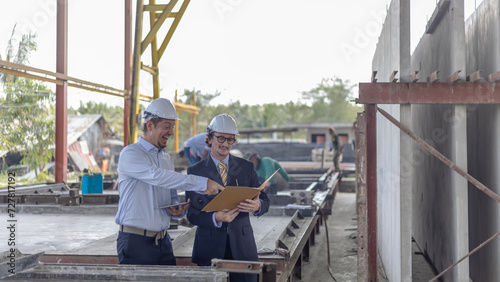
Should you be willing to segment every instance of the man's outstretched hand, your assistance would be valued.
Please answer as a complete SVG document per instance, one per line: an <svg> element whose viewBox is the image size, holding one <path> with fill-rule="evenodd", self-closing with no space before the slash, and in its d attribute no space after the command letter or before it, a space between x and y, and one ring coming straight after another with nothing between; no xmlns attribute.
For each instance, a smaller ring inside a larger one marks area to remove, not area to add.
<svg viewBox="0 0 500 282"><path fill-rule="evenodd" d="M210 195L216 195L220 191L224 189L224 187L218 183L212 180L208 179L207 184L207 189L205 190L205 194Z"/></svg>

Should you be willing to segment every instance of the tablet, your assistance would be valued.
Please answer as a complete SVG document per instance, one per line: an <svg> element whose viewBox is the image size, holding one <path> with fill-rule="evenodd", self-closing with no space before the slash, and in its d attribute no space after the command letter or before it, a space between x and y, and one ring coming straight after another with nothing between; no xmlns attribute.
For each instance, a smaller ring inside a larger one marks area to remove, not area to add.
<svg viewBox="0 0 500 282"><path fill-rule="evenodd" d="M181 205L188 204L188 202L183 202L175 204L159 207L159 209L160 209L172 207L177 207Z"/></svg>

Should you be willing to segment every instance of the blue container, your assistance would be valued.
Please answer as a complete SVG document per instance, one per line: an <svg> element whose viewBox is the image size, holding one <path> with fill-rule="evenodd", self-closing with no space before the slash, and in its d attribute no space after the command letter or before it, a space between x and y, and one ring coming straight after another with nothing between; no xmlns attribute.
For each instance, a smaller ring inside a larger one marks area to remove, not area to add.
<svg viewBox="0 0 500 282"><path fill-rule="evenodd" d="M83 175L82 182L82 194L97 193L103 194L103 178L102 174L85 174L87 175Z"/></svg>

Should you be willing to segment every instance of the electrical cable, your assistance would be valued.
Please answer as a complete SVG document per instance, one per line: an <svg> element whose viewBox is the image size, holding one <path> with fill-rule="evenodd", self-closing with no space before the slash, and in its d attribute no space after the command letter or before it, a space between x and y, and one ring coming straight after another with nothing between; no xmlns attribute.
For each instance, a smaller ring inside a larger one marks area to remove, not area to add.
<svg viewBox="0 0 500 282"><path fill-rule="evenodd" d="M326 219L321 208L319 204L313 200L313 201L318 208L319 211L325 227L325 231L327 247L327 251L328 269L330 275L335 282L338 282L334 276L333 271L331 268L330 261L330 251L329 238L328 229L326 221Z"/></svg>

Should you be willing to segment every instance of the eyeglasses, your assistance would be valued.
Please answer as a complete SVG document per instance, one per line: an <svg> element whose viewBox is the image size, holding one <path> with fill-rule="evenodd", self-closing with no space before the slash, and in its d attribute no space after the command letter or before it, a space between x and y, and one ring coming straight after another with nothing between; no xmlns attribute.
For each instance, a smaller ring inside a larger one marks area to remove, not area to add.
<svg viewBox="0 0 500 282"><path fill-rule="evenodd" d="M228 145L231 145L237 142L237 139L235 138L227 138L223 136L218 136L214 135L214 137L216 137L218 142L220 143L224 143L227 140Z"/></svg>

